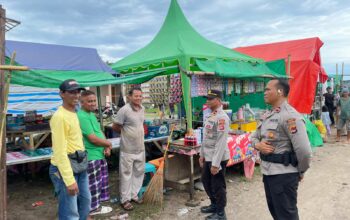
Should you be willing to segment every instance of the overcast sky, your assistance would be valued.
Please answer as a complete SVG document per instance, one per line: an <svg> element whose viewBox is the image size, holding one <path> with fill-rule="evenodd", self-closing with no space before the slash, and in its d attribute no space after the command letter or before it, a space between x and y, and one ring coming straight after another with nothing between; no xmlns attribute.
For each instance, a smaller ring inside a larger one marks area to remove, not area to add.
<svg viewBox="0 0 350 220"><path fill-rule="evenodd" d="M198 32L208 39L231 48L273 42L312 37L319 37L324 43L321 52L323 64L329 74L335 73L335 64L345 62L345 72L350 75L350 1L346 0L333 1L329 0L229 0L178 0L188 20ZM96 48L104 61L115 62L149 43L161 27L171 0L31 0L1 0L2 6L6 9L7 17L21 21L21 25L6 33L6 39L24 41L77 46Z"/></svg>

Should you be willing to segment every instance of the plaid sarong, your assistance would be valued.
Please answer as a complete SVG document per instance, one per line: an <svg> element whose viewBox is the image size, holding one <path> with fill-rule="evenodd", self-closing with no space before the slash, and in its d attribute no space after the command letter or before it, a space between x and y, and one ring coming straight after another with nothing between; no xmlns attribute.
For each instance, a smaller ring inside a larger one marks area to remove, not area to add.
<svg viewBox="0 0 350 220"><path fill-rule="evenodd" d="M88 162L88 171L87 169L89 180L89 187L91 194L91 211L93 211L98 208L99 208L101 202L109 200L110 196L109 197L108 186L108 167L107 163L105 159L101 159L103 160L93 160Z"/></svg>

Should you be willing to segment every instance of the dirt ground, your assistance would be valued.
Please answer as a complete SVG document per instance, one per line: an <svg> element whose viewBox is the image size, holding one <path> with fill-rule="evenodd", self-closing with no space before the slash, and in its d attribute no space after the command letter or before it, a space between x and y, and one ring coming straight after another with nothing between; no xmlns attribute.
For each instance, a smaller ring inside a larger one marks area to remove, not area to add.
<svg viewBox="0 0 350 220"><path fill-rule="evenodd" d="M340 143L335 143L332 137L328 143L321 147L315 149L312 166L299 186L298 197L298 203L300 219L311 220L350 219L350 144ZM53 189L49 177L45 173L39 174L35 177L30 177L26 180L23 176L15 175L9 171L8 186L8 219L13 220L17 219L22 220L57 219L57 203L53 195ZM256 167L256 171L252 180L248 181L237 171L237 168L229 168L227 175L227 193L228 201L226 210L228 219L241 220L251 220L255 219L266 220L272 219L267 208L259 167ZM192 219L204 219L205 215L201 214L198 207L186 207L185 203L188 198L188 194L182 191L172 190L165 195L164 207L148 207L145 205L139 205L130 215L130 219ZM117 175L115 170L111 170L110 187L112 198L117 196ZM122 211L118 204L106 203L112 206L114 210L111 214L97 217L94 219L109 219ZM196 199L200 200L202 206L210 203L204 192L196 191ZM36 207L32 207L32 203L37 201L43 201L44 205Z"/></svg>

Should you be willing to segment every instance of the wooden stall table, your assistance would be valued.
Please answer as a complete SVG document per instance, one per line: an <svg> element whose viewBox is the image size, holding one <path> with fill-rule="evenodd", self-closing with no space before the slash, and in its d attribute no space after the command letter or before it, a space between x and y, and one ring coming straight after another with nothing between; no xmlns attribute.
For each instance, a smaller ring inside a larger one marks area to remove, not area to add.
<svg viewBox="0 0 350 220"><path fill-rule="evenodd" d="M8 140L18 146L20 141L23 145L24 148L28 150L30 149L34 150L50 135L51 131L50 129L44 129L46 130L30 131L7 131L6 133ZM40 136L36 143L35 144L34 137L36 136L40 135L38 136ZM26 138L29 138L29 144L27 143Z"/></svg>
<svg viewBox="0 0 350 220"><path fill-rule="evenodd" d="M200 150L200 145L192 146L185 146L184 139L180 139L171 142L168 151L172 153L176 154L175 157L169 158L168 156L165 160L165 179L169 185L173 185L170 183L182 184L189 183L189 189L190 199L186 203L187 206L191 206L193 207L199 205L200 201L195 201L194 196L194 180L200 178L200 171L199 164L195 167L194 158L198 159L198 155ZM185 157L189 158L189 168L188 165L188 159L183 162L181 156L185 156ZM188 172L186 174L186 167ZM188 171L190 167L189 172Z"/></svg>
<svg viewBox="0 0 350 220"><path fill-rule="evenodd" d="M6 163L7 166L36 162L43 161L51 159L52 154L45 155L29 156L25 154L22 152L8 152L6 155L7 158ZM143 142L147 143L151 142L156 144L159 146L161 145L160 141L161 142L168 139L168 136L162 136L164 137L151 138L147 139ZM120 147L120 138L114 138L110 139L106 139L112 143L112 149L119 149Z"/></svg>

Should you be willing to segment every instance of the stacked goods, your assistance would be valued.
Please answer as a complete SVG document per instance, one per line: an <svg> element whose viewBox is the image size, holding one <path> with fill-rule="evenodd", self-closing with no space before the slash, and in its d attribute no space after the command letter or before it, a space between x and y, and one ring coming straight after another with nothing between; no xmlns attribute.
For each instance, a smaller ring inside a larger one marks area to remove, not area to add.
<svg viewBox="0 0 350 220"><path fill-rule="evenodd" d="M180 103L182 99L182 90L181 79L179 74L174 74L170 76L170 89L169 100L169 104L173 104Z"/></svg>
<svg viewBox="0 0 350 220"><path fill-rule="evenodd" d="M31 131L44 130L49 129L49 124L48 119L43 119L45 118L41 115L36 113L36 111L27 111L25 115L21 114L16 115L18 116L13 116L10 114L7 115L6 120L7 126L7 130L12 131Z"/></svg>
<svg viewBox="0 0 350 220"><path fill-rule="evenodd" d="M169 99L168 84L167 76L161 76L153 79L149 82L150 87L149 92L151 102L159 106L164 104L168 104Z"/></svg>

